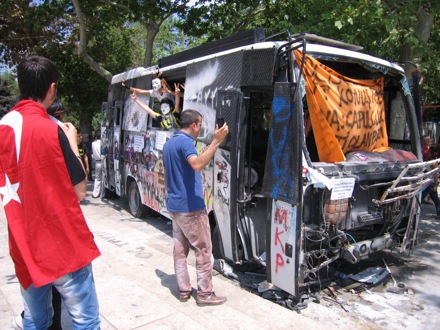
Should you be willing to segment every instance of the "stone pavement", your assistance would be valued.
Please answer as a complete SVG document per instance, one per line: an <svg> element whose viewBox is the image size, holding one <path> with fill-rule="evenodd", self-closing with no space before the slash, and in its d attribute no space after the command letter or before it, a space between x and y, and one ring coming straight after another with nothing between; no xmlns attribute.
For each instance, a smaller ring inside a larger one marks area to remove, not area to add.
<svg viewBox="0 0 440 330"><path fill-rule="evenodd" d="M243 289L236 283L214 272L214 288L218 294L227 296L228 301L221 306L207 307L197 307L194 296L186 303L179 302L173 268L172 253L171 224L168 220L153 217L140 220L132 217L127 211L123 201L114 202L91 198L89 185L88 204L82 206L85 215L102 255L93 262L93 267L100 305L101 329L258 329L291 328L300 329L325 329L331 327L349 327L353 329L373 329L381 328L373 323L364 321L349 313L335 313L335 310L321 304L310 304L306 314L298 314ZM7 226L3 209L0 205L0 329L11 329L11 319L22 311L22 305L18 282L15 275L7 244ZM190 271L194 288L196 282L193 251L190 251ZM72 329L69 318L63 315L63 329Z"/></svg>

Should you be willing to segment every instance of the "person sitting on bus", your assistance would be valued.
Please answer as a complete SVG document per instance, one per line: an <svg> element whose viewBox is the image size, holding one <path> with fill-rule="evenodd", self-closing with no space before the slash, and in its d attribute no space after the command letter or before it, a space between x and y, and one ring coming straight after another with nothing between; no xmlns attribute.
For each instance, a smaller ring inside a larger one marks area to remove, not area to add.
<svg viewBox="0 0 440 330"><path fill-rule="evenodd" d="M171 100L165 97L160 103L160 108L162 112L158 113L153 110L147 105L141 102L137 97L137 92L134 92L130 95L133 100L155 120L160 120L160 124L162 128L166 129L175 128L180 128L179 117L180 119L180 88L178 82L175 85L175 90L176 102L175 107Z"/></svg>
<svg viewBox="0 0 440 330"><path fill-rule="evenodd" d="M125 80L122 80L122 85L126 88L130 89L133 92L157 98L160 102L167 98L174 102L175 92L171 91L167 82L162 76L162 72L158 70L156 71L157 77L152 80L152 90L146 90L138 88L133 87L129 87L125 85Z"/></svg>

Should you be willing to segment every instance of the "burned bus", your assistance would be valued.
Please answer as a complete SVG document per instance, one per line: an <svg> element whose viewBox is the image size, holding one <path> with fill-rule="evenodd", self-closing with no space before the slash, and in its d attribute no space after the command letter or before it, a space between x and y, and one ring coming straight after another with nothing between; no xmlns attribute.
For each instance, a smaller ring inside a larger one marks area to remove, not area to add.
<svg viewBox="0 0 440 330"><path fill-rule="evenodd" d="M193 108L203 115L203 128L195 146L200 152L211 142L217 118L224 118L231 131L202 173L205 200L211 225L214 256L233 264L254 263L266 266L267 281L295 296L320 279L320 274L339 259L355 264L377 251L394 248L404 252L412 249L416 242L420 208L419 195L437 170L437 161L422 162L419 120L404 70L396 64L362 53L361 47L322 37L306 34L266 37L263 29L255 29L161 59L158 65L169 86L184 84L185 88L181 99L182 111ZM153 210L168 218L166 207L166 180L162 156L163 146L173 133L174 129L165 129L151 116L134 102L125 86L150 90L157 66L145 68L138 67L113 76L107 101L102 108L103 179L105 190L128 198L130 212L138 218ZM158 102L154 97L138 94L142 102L157 110Z"/></svg>

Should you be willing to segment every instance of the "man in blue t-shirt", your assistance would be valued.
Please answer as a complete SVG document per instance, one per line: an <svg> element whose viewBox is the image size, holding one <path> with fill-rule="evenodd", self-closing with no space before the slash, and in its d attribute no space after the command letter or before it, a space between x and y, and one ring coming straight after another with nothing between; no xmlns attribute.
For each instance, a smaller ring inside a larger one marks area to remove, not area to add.
<svg viewBox="0 0 440 330"><path fill-rule="evenodd" d="M197 280L197 297L196 301L198 306L220 305L226 301L226 297L216 296L213 290L212 279L213 259L209 220L206 211L203 194L203 189L200 171L210 162L219 146L229 132L226 122L221 128L216 127L213 140L203 153L199 156L193 142L198 136L202 127L202 117L200 113L194 110L187 110L182 112L180 120L181 130L175 132L172 138L164 144L163 155L166 175L167 197L167 208L173 219L173 234L174 248L173 252L175 273L180 293L180 301L185 302L190 298L192 290L187 265L187 259L190 243L194 248L196 258Z"/></svg>

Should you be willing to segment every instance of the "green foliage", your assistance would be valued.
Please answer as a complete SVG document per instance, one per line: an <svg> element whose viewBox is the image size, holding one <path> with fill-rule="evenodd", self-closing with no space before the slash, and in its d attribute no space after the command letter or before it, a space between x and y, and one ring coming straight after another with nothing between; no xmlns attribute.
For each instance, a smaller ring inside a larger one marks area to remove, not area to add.
<svg viewBox="0 0 440 330"><path fill-rule="evenodd" d="M16 104L18 99L17 94L18 96L17 89L17 84L12 75L12 74L8 73L0 76L0 119Z"/></svg>
<svg viewBox="0 0 440 330"><path fill-rule="evenodd" d="M130 64L126 66L126 68L143 66L145 57L145 49L146 45L145 43L147 32L146 28L137 22L132 25L130 29L131 33L131 41L135 46L130 49L130 50L126 52L125 56L130 58Z"/></svg>
<svg viewBox="0 0 440 330"><path fill-rule="evenodd" d="M156 63L158 59L197 45L205 41L216 40L239 32L257 27L265 28L266 37L284 31L295 33L307 32L363 46L366 53L405 63L410 70L419 67L423 77L423 104L434 104L440 102L437 92L440 88L440 65L438 61L440 50L440 29L438 25L440 10L440 2L433 0L337 0L276 0L217 0L200 0L190 8L186 7L190 0L120 0L112 1L78 0L85 20L87 36L87 53L102 67L113 74L127 70L131 67L146 66ZM101 104L107 97L108 82L91 69L77 53L80 40L78 20L71 0L42 1L20 0L3 0L0 4L0 15L0 52L5 62L12 66L29 54L40 54L52 59L59 67L63 77L58 89L59 95L69 109L73 120L80 122L82 129L90 133ZM428 30L428 38L424 33Z"/></svg>
<svg viewBox="0 0 440 330"><path fill-rule="evenodd" d="M199 45L205 40L203 37L197 38L185 35L181 29L177 29L178 19L174 17L171 17L163 23L160 31L156 37L154 44L155 53L153 63L157 63L158 59L174 54Z"/></svg>
<svg viewBox="0 0 440 330"><path fill-rule="evenodd" d="M1 7L13 13L7 31L2 31L7 37L3 47L5 61L9 60L11 65L19 62L23 57L33 53L49 58L56 64L62 75L58 88L58 96L63 102L69 111L69 117L81 131L90 132L94 113L100 110L101 102L107 99L108 82L91 69L77 54L78 44L78 28L76 16L70 1L46 1L31 5L29 1L19 1L16 6L12 1L2 2ZM128 15L121 15L114 6L104 6L94 1L81 1L82 9L86 18L89 30L88 39L88 51L96 61L112 72L119 72L125 70L132 62L129 50L135 47L131 38L131 31L129 27L120 28L128 20ZM26 40L28 35L32 36L30 41L22 44L20 40ZM19 43L12 39L11 35L18 36ZM20 29L20 23L26 27Z"/></svg>
<svg viewBox="0 0 440 330"><path fill-rule="evenodd" d="M172 16L164 21L159 32L155 38L153 47L154 49L154 55L151 65L157 64L159 59L185 50L199 45L206 41L204 37L197 38L184 34L182 30L178 28L179 21L176 17ZM136 23L131 28L131 41L133 45L137 45L137 47L133 47L129 53L132 61L132 67L144 66L145 47L146 47L145 41L147 33L147 29L138 23Z"/></svg>
<svg viewBox="0 0 440 330"><path fill-rule="evenodd" d="M212 1L198 1L199 6L192 7L189 11L181 14L182 21L179 23L179 27L183 29L187 34L199 37L206 36L208 41L217 40L229 35L247 30L257 26L263 27L262 25L264 17L263 13L268 10L272 1L263 1L247 0L241 1L223 0L210 2Z"/></svg>
<svg viewBox="0 0 440 330"><path fill-rule="evenodd" d="M58 43L63 42L64 38L63 34L68 29L69 21L63 18L69 11L57 1L52 2L46 1L37 3L31 0L20 0L16 1L8 0L3 0L0 4L0 40L0 52L4 57L5 63L12 65L18 63L23 57L33 53L48 43L48 41Z"/></svg>
<svg viewBox="0 0 440 330"><path fill-rule="evenodd" d="M267 36L286 30L292 33L311 33L363 46L364 52L401 63L407 67L409 73L416 67L420 68L424 78L423 91L423 104L430 104L438 102L437 92L440 88L438 61L440 51L439 34L440 2L435 0L422 0L418 1L406 0L397 1L391 0L310 0L306 1L294 0L263 0L259 1L247 0L241 1L227 0L215 1L201 0L183 16L179 26L188 34L196 36L206 36L208 40L216 40L228 35L256 27L264 27Z"/></svg>
<svg viewBox="0 0 440 330"><path fill-rule="evenodd" d="M100 126L101 128L101 112L99 111L93 115L92 122L92 126L93 136L94 138L95 134L101 131Z"/></svg>
<svg viewBox="0 0 440 330"><path fill-rule="evenodd" d="M62 75L61 81L59 82L57 94L71 114L70 116L77 119L80 124L74 124L83 132L90 133L92 128L91 125L94 113L99 110L101 106L101 102L107 100L108 82L94 71L80 58L75 53L75 43L70 43L65 45L55 44L50 44L39 52L40 54L49 58L56 64ZM93 49L97 49L97 59L104 61L111 67L116 70L121 70L125 69L124 51L121 46L129 42L129 37L126 38L126 43L122 42L119 35L108 34L105 39L100 39L94 40Z"/></svg>
<svg viewBox="0 0 440 330"><path fill-rule="evenodd" d="M365 52L397 62L406 67L408 74L416 68L420 69L423 77L422 94L422 104L429 104L438 103L439 101L436 91L440 88L440 83L438 61L440 50L439 38L440 28L435 24L440 18L440 4L436 1L384 1L377 0L373 1L352 1L345 3L345 11L339 11L335 7L335 14L340 17L336 24L340 30L340 38L349 42L360 44L364 46ZM431 17L434 22L429 35L424 41L423 31L430 31L429 21Z"/></svg>

